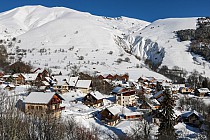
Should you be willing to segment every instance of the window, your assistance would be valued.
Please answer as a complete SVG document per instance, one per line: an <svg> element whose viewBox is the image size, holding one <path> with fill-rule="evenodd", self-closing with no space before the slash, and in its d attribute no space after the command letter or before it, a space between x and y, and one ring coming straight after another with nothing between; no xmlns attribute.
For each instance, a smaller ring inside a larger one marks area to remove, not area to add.
<svg viewBox="0 0 210 140"><path fill-rule="evenodd" d="M39 106L39 110L42 110L42 106Z"/></svg>
<svg viewBox="0 0 210 140"><path fill-rule="evenodd" d="M31 106L31 109L34 109L34 106Z"/></svg>

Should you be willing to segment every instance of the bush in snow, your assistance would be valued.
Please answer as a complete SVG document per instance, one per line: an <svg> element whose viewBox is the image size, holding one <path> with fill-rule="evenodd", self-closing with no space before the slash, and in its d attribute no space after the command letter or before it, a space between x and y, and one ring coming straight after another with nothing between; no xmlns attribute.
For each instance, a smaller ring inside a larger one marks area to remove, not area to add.
<svg viewBox="0 0 210 140"><path fill-rule="evenodd" d="M124 61L126 62L130 62L130 58L126 57Z"/></svg>
<svg viewBox="0 0 210 140"><path fill-rule="evenodd" d="M80 60L84 60L84 56L79 56L78 60L79 59Z"/></svg>
<svg viewBox="0 0 210 140"><path fill-rule="evenodd" d="M111 55L113 54L113 51L111 51L109 52L107 53Z"/></svg>
<svg viewBox="0 0 210 140"><path fill-rule="evenodd" d="M121 58L118 58L116 62L119 64L123 61Z"/></svg>

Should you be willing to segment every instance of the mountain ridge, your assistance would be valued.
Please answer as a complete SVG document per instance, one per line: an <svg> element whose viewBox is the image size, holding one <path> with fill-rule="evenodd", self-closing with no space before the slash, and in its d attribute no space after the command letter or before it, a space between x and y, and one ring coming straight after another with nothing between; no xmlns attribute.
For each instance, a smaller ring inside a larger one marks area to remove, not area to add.
<svg viewBox="0 0 210 140"><path fill-rule="evenodd" d="M144 75L150 76L151 75L162 77L162 76L152 71L145 66L144 62L147 58L155 63L159 63L162 65L167 65L171 67L176 66L186 69L190 72L190 67L194 67L202 72L204 68L193 63L192 55L186 52L187 45L189 45L189 42L179 42L173 30L189 28L195 28L196 18L181 18L177 19L173 18L165 19L161 19L151 23L141 20L124 17L113 18L107 17L95 16L85 12L81 12L63 7L48 8L41 6L24 6L6 12L0 13L0 38L5 39L16 37L21 42L13 42L13 45L7 48L9 53L16 53L17 48L26 50L27 52L22 58L23 61L27 62L36 67L48 67L57 71L63 70L69 73L68 65L80 65L82 71L95 71L103 73L128 73L134 78ZM129 62L123 61L127 58L129 58ZM186 55L186 57L181 57L179 56ZM15 58L19 57L17 53ZM186 60L181 62L183 58ZM54 69L56 67L60 67L58 69ZM181 46L180 49L176 47ZM46 50L43 52L40 50Z"/></svg>

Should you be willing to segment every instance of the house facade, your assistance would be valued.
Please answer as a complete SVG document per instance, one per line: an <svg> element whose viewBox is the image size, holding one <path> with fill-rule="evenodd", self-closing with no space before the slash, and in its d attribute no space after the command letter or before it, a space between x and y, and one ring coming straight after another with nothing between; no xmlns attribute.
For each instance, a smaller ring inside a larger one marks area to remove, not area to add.
<svg viewBox="0 0 210 140"><path fill-rule="evenodd" d="M200 89L196 89L194 93L195 93L196 96L202 97L207 96L208 93L210 93L210 90L207 88L198 88Z"/></svg>
<svg viewBox="0 0 210 140"><path fill-rule="evenodd" d="M90 106L98 107L103 105L103 98L104 98L102 94L100 92L96 91L97 92L92 92L88 94L84 97L83 101L85 105Z"/></svg>
<svg viewBox="0 0 210 140"><path fill-rule="evenodd" d="M86 94L89 93L92 88L92 84L91 80L78 80L76 84L76 89L78 89L82 92Z"/></svg>
<svg viewBox="0 0 210 140"><path fill-rule="evenodd" d="M135 95L136 97L136 92L133 90L129 91L127 91L120 93L119 92L116 96L116 100L117 104L124 106L132 106L136 105L136 100Z"/></svg>
<svg viewBox="0 0 210 140"><path fill-rule="evenodd" d="M179 117L179 121L181 121L185 123L196 127L200 127L201 126L203 122L203 118L197 111L193 110L194 111L187 111L180 115Z"/></svg>
<svg viewBox="0 0 210 140"><path fill-rule="evenodd" d="M61 112L61 111L65 109L65 107L61 107L60 105L64 99L58 94L53 92L46 93L42 92L31 92L26 98L24 101L25 105L25 113L30 115L33 114L40 116L43 116L49 114L53 117L59 117Z"/></svg>
<svg viewBox="0 0 210 140"><path fill-rule="evenodd" d="M117 107L113 106L108 108L107 108L103 110L100 112L101 116L101 121L108 125L114 126L115 125L119 122L120 118L119 115L120 111Z"/></svg>

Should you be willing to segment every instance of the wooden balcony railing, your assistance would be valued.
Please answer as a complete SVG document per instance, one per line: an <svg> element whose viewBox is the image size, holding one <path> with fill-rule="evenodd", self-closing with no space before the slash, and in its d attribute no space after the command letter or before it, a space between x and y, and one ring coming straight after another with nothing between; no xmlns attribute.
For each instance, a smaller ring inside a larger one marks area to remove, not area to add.
<svg viewBox="0 0 210 140"><path fill-rule="evenodd" d="M61 108L51 109L50 109L45 112L50 113L61 111L66 109L64 108L66 107L59 107Z"/></svg>

